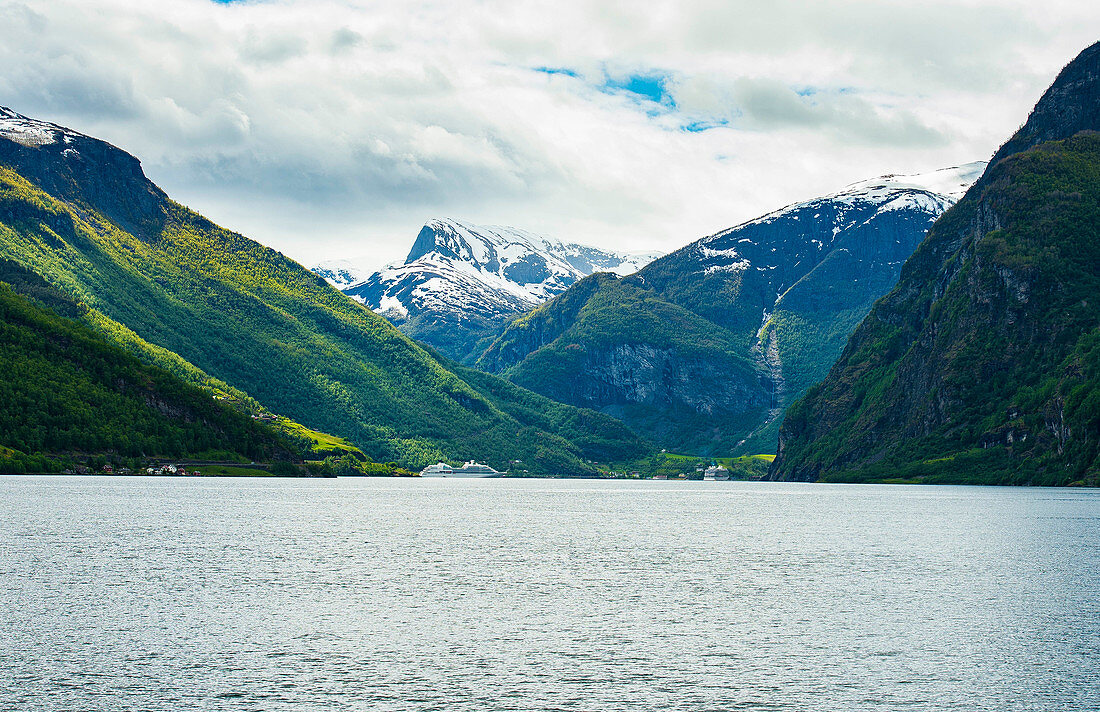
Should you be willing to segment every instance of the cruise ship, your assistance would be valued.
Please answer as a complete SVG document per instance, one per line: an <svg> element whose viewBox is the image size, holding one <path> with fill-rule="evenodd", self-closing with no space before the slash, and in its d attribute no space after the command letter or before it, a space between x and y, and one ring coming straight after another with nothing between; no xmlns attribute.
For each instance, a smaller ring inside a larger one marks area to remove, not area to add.
<svg viewBox="0 0 1100 712"><path fill-rule="evenodd" d="M726 481L730 479L729 471L722 465L708 467L705 471L703 479L710 481Z"/></svg>
<svg viewBox="0 0 1100 712"><path fill-rule="evenodd" d="M501 477L502 473L487 465L471 461L466 462L461 468L454 468L443 462L428 466L419 473L421 477L480 478Z"/></svg>
<svg viewBox="0 0 1100 712"><path fill-rule="evenodd" d="M439 463L426 467L420 471L420 477L446 477L453 476L454 472L453 468L449 465L443 462L439 462Z"/></svg>

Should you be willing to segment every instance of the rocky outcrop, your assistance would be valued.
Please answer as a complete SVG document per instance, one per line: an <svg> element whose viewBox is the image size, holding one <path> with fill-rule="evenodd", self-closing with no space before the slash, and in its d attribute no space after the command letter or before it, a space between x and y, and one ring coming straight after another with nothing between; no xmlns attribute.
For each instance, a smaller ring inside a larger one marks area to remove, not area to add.
<svg viewBox="0 0 1100 712"><path fill-rule="evenodd" d="M599 409L630 404L641 404L664 407L683 407L703 415L746 411L771 405L772 398L757 382L730 377L725 365L709 359L683 356L672 349L660 349L647 344L619 344L605 350L594 350L585 354L582 367L561 396L569 396L574 404Z"/></svg>
<svg viewBox="0 0 1100 712"><path fill-rule="evenodd" d="M110 144L57 125L23 116L5 107L0 107L0 138L8 140L0 140L0 164L7 165L45 191L79 208L84 205L104 214L120 226L141 236L155 235L163 224L167 199L164 193L144 175L138 159Z"/></svg>
<svg viewBox="0 0 1100 712"><path fill-rule="evenodd" d="M1084 130L1095 130L1100 124L1100 42L1084 50L1064 68L1033 109L1024 125L998 150L990 162L991 166L996 165L1000 160L1033 147L1045 141L1064 139Z"/></svg>

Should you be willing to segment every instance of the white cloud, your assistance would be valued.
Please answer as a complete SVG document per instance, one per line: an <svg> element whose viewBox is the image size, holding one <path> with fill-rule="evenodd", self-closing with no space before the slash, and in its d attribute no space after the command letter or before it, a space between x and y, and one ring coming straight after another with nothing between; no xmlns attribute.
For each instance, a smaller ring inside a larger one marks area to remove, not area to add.
<svg viewBox="0 0 1100 712"><path fill-rule="evenodd" d="M380 261L403 256L423 221L439 214L517 226L577 241L628 249L668 249L784 204L880 173L917 171L988 157L1019 123L1060 67L1093 40L1100 9L1078 2L1029 3L1004 0L960 2L808 1L749 2L670 0L642 5L622 2L425 2L255 1L226 5L197 0L157 4L119 0L0 0L0 104L105 138L140 157L149 175L179 201L303 261L336 254L375 253ZM665 107L604 84L632 76L662 77ZM693 133L681 129L692 125L721 127ZM533 70L538 67L567 69L556 75Z"/></svg>

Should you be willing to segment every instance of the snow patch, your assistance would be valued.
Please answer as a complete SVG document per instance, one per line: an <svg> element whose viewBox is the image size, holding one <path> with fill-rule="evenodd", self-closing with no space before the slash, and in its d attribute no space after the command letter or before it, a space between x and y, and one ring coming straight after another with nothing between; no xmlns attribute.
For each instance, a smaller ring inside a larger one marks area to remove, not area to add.
<svg viewBox="0 0 1100 712"><path fill-rule="evenodd" d="M381 313L394 312L404 316L408 316L408 310L400 300L395 297L388 295L384 295L381 299L378 307L375 311Z"/></svg>
<svg viewBox="0 0 1100 712"><path fill-rule="evenodd" d="M725 272L741 272L747 269L750 265L748 260L742 259L740 261L728 264L706 266L703 270L704 274L711 274Z"/></svg>
<svg viewBox="0 0 1100 712"><path fill-rule="evenodd" d="M4 138L27 147L38 147L52 144L61 139L67 144L72 142L73 138L82 135L58 125L24 116L6 107L0 106L0 138Z"/></svg>

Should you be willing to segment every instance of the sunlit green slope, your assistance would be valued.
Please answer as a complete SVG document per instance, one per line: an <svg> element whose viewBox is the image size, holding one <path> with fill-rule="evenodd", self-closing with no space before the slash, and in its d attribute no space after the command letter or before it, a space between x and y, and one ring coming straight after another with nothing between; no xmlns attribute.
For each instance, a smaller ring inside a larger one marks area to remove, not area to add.
<svg viewBox="0 0 1100 712"><path fill-rule="evenodd" d="M7 261L0 261L0 445L34 457L16 458L0 455L0 471L45 469L40 456L82 459L84 455L109 453L119 458L171 457L209 459L290 459L293 447L289 441L240 412L212 398L211 394L137 358L113 345L79 321L84 309L36 276Z"/></svg>
<svg viewBox="0 0 1100 712"><path fill-rule="evenodd" d="M590 432L621 443L626 450L645 451L646 445L613 419L598 415L581 425L534 427L507 403L485 396L370 310L363 308L284 255L217 226L168 198L143 175L135 158L96 139L57 129L48 143L0 137L0 254L38 273L90 309L87 320L111 338L150 359L200 380L207 374L305 425L349 438L377 461L397 460L414 468L438 458L479 458L498 464L518 458L537 466L583 468L589 453L572 443Z"/></svg>

